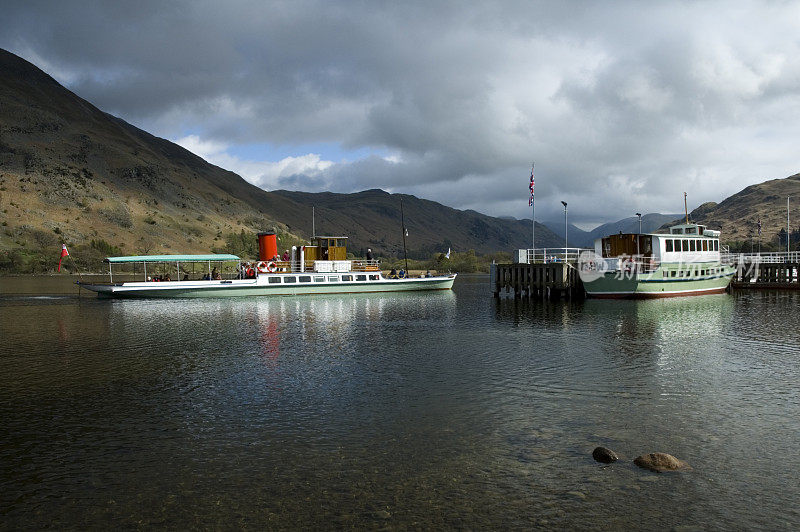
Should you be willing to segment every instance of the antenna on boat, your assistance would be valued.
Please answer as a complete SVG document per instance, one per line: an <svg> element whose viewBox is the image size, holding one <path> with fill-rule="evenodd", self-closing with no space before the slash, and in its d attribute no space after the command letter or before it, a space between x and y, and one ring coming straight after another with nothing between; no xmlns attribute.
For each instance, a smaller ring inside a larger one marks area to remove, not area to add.
<svg viewBox="0 0 800 532"><path fill-rule="evenodd" d="M687 198L687 194L685 191L684 194L685 207L686 219L686 224L689 224L688 211Z"/></svg>
<svg viewBox="0 0 800 532"><path fill-rule="evenodd" d="M402 197L400 197L401 219L402 230L403 238L403 249L404 253L405 267L406 275L408 275L408 265L407 261L406 242L406 231L404 223L404 219L403 206Z"/></svg>

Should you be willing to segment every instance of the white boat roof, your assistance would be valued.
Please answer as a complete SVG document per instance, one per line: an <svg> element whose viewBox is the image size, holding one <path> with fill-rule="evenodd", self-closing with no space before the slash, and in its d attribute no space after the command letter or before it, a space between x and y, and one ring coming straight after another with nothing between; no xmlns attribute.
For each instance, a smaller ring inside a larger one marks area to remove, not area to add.
<svg viewBox="0 0 800 532"><path fill-rule="evenodd" d="M214 261L218 262L231 261L238 261L242 260L238 256L230 254L204 254L200 255L155 255L133 256L107 257L104 262L112 263L159 262L168 262L172 263L179 262L203 262Z"/></svg>

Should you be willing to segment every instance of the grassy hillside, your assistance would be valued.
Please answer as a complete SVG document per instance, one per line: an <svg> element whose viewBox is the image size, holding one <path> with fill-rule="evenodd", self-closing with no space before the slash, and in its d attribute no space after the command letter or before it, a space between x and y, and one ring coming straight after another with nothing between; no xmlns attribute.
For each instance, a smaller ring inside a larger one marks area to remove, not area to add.
<svg viewBox="0 0 800 532"><path fill-rule="evenodd" d="M187 253L227 250L246 254L254 247L242 244L260 230L277 230L283 247L309 238L311 231L311 205L316 207L318 231L350 236L351 252L371 247L377 255L398 256L402 243L399 221L399 196L375 190L354 194L268 192L252 185L234 173L215 166L175 144L152 135L102 111L66 89L35 66L9 52L0 50L0 257L0 272L41 272L53 269L62 242L71 247L70 267L96 268L104 254ZM473 211L458 211L433 202L403 195L409 232L409 255L421 257L452 248L454 252L475 251L481 254L529 246L529 222L492 218ZM537 238L557 244L558 239L543 227L537 229Z"/></svg>
<svg viewBox="0 0 800 532"><path fill-rule="evenodd" d="M781 179L774 179L750 186L718 203L708 202L690 212L691 220L722 231L722 241L734 250L749 251L751 237L754 243L759 239L758 232L758 220L762 222L762 234L760 238L763 250L786 249L786 218L787 196L791 196L790 207L791 237L792 249L796 250L800 241L800 173Z"/></svg>

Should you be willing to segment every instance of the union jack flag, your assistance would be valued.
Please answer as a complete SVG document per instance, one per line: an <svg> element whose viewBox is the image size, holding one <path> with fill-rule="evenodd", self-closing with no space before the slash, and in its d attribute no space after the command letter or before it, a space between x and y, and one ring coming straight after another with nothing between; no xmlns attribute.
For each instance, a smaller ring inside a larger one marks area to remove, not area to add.
<svg viewBox="0 0 800 532"><path fill-rule="evenodd" d="M529 206L533 206L534 196L534 185L535 183L534 178L534 174L533 165L532 167L530 177L529 191L530 190Z"/></svg>

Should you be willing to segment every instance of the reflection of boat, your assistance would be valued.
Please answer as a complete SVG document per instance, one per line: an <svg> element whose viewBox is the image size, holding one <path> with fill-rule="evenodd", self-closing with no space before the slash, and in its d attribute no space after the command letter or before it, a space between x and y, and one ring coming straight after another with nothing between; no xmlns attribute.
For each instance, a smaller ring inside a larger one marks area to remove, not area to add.
<svg viewBox="0 0 800 532"><path fill-rule="evenodd" d="M670 234L624 234L612 235L596 240L594 253L590 252L579 260L582 279L587 295L598 298L644 298L682 296L721 293L728 287L735 269L720 262L719 231L708 230L702 225L688 223L670 227Z"/></svg>
<svg viewBox="0 0 800 532"><path fill-rule="evenodd" d="M259 262L251 266L244 266L240 258L234 255L174 255L111 257L104 260L109 264L109 283L104 284L79 282L80 286L107 297L126 297L169 298L320 294L331 293L361 293L452 289L456 274L419 277L385 277L380 270L378 260L348 260L346 254L346 237L315 237L316 245L293 247L288 260L279 260L275 233L261 233L259 237ZM142 264L143 280L130 282L114 283L111 269L114 264ZM176 281L169 276L157 283L147 276L147 264L154 265L168 265L176 275ZM180 265L204 263L209 269L201 279L193 279ZM216 271L217 266L233 271L234 262L236 271L225 278Z"/></svg>

